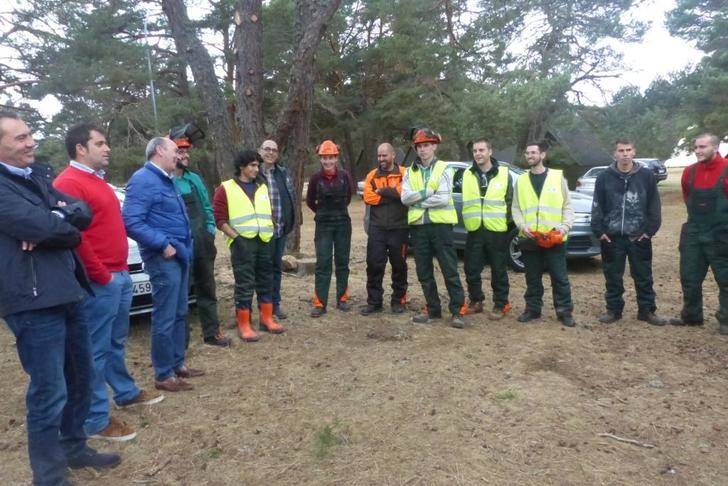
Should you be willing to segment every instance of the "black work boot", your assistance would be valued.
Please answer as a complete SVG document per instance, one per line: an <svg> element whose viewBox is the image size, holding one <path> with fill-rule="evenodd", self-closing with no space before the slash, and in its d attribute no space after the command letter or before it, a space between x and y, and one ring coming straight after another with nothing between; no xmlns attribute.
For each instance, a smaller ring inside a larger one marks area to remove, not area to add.
<svg viewBox="0 0 728 486"><path fill-rule="evenodd" d="M622 318L622 314L611 310L607 310L606 313L599 317L599 322L605 324L609 324L614 323Z"/></svg>
<svg viewBox="0 0 728 486"><path fill-rule="evenodd" d="M526 323L533 320L541 318L541 313L526 309L517 319L517 321L522 323Z"/></svg>
<svg viewBox="0 0 728 486"><path fill-rule="evenodd" d="M560 316L558 316L558 318L562 323L564 326L569 327L574 327L576 324L571 312L567 312L569 313L565 313Z"/></svg>
<svg viewBox="0 0 728 486"><path fill-rule="evenodd" d="M361 307L359 313L363 316L368 316L375 313L379 313L383 311L383 307L380 305L376 305L368 304L366 305Z"/></svg>
<svg viewBox="0 0 728 486"><path fill-rule="evenodd" d="M643 321L655 326L663 326L668 323L667 319L661 318L663 317L658 316L653 312L647 312L645 313L639 313L637 317L638 320Z"/></svg>

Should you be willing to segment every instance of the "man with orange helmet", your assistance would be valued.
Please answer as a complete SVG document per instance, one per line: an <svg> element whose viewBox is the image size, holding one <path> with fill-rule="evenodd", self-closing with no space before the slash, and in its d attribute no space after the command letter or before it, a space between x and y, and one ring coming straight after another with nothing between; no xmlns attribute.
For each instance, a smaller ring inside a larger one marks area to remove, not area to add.
<svg viewBox="0 0 728 486"><path fill-rule="evenodd" d="M457 256L453 243L452 227L459 221L452 198L452 172L445 163L437 159L435 153L438 145L441 141L440 135L429 129L424 128L415 131L411 140L418 155L412 165L406 169L402 184L401 202L409 208L407 218L413 240L417 276L421 284L427 305L426 310L412 318L414 323L428 323L442 317L440 300L434 275L433 258L438 260L450 299L449 308L452 314L451 325L457 328L465 327L464 315L466 310L464 303L464 294L457 268Z"/></svg>
<svg viewBox="0 0 728 486"><path fill-rule="evenodd" d="M306 201L307 205L315 214L315 245L316 251L315 292L310 316L316 318L322 316L326 311L332 272L332 259L334 260L336 276L336 308L345 312L349 311L348 294L349 261L352 229L348 208L355 187L349 172L337 167L339 147L330 140L325 140L316 148L321 164L321 170L313 174L309 181Z"/></svg>

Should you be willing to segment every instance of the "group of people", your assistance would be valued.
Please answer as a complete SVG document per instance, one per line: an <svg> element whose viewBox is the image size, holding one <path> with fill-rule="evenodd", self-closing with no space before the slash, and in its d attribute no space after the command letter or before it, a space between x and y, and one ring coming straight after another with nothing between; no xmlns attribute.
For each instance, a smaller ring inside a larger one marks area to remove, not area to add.
<svg viewBox="0 0 728 486"><path fill-rule="evenodd" d="M123 205L105 177L111 150L102 129L86 122L69 128L64 142L71 162L55 179L34 162L35 143L28 125L13 112L0 111L0 252L7 269L0 283L0 314L14 334L21 364L31 378L27 393L28 450L35 484L67 485L66 467L112 468L120 462L119 454L99 452L87 445L87 438L123 441L135 438L135 429L111 414L108 387L118 408L157 404L165 398L161 393L193 390L190 380L205 374L184 361L190 337L187 319L190 278L194 283L204 344L226 348L232 342L221 329L215 286L215 234L221 231L229 248L235 283L234 302L238 336L247 343L260 340L259 331L281 334L286 316L281 297L281 263L287 236L296 225L296 195L286 168L278 163L278 145L266 139L257 150L242 150L233 161L234 176L217 187L211 200L202 178L189 168L193 141L189 126L173 128L167 137L154 137L146 146L145 163L127 182ZM364 317L384 311L383 281L387 260L391 263L392 291L389 310L397 315L406 312L408 281L407 252L412 241L416 272L427 306L411 320L423 324L442 317L442 307L435 279L434 260L438 261L448 293L451 326L465 328L466 316L485 312L481 275L487 261L491 268L492 308L486 313L489 320L501 319L511 311L507 266L510 229L518 227L526 273L525 309L516 320L525 323L540 318L543 305L542 273L550 273L556 317L566 326L575 326L565 249L574 217L563 172L545 166L547 147L541 143L528 144L525 155L529 170L516 178L492 156L491 144L485 137L472 141L473 164L457 175L435 155L442 138L430 129L415 130L412 140L417 156L409 168L397 165L394 146L385 142L377 148L378 166L368 174L364 183L367 234L367 303L358 310ZM660 227L660 200L653 175L634 161L635 144L626 138L615 142L615 163L597 178L591 226L601 241L606 290L606 313L598 319L609 324L622 318L625 262L628 258L637 293L638 318L658 326L668 322L656 314L651 265L651 240ZM683 314L671 324L698 325L703 324L702 283L710 266L720 287L719 332L728 333L728 161L717 154L718 137L705 133L694 140L698 163L686 169L681 183L689 215L680 237L680 273L684 296ZM311 318L326 314L332 273L336 276L336 309L351 312L348 285L352 224L347 208L356 189L351 175L339 166L339 148L328 139L315 148L322 167L310 177L305 202L315 214L316 272ZM127 235L136 241L152 286L151 353L155 389L140 389L125 365L125 350L133 288L127 264ZM459 220L452 197L454 183L462 188L462 219L467 233L465 264L468 302L459 276L452 229ZM252 321L254 295L258 305L258 331Z"/></svg>

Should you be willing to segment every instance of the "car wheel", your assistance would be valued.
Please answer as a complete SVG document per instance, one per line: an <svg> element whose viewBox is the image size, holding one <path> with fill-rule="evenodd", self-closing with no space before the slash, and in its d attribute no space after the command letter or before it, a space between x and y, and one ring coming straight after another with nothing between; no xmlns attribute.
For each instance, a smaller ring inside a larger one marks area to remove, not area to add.
<svg viewBox="0 0 728 486"><path fill-rule="evenodd" d="M518 244L519 240L517 227L511 230L508 236L508 259L510 267L517 272L525 272L525 266L521 258L522 254Z"/></svg>

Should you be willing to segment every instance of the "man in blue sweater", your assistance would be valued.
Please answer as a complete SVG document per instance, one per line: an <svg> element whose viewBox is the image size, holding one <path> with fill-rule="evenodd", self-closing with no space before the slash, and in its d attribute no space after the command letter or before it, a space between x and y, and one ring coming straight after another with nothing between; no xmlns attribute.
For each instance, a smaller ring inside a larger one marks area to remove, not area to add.
<svg viewBox="0 0 728 486"><path fill-rule="evenodd" d="M149 142L146 148L147 163L133 174L128 183L122 213L128 235L138 243L142 259L151 281L153 301L151 351L157 389L173 392L190 390L194 387L183 379L204 375L204 371L186 367L185 363L186 321L188 310L188 295L189 275L193 244L189 221L182 198L177 191L172 178L176 163L177 146L170 138L156 137Z"/></svg>

